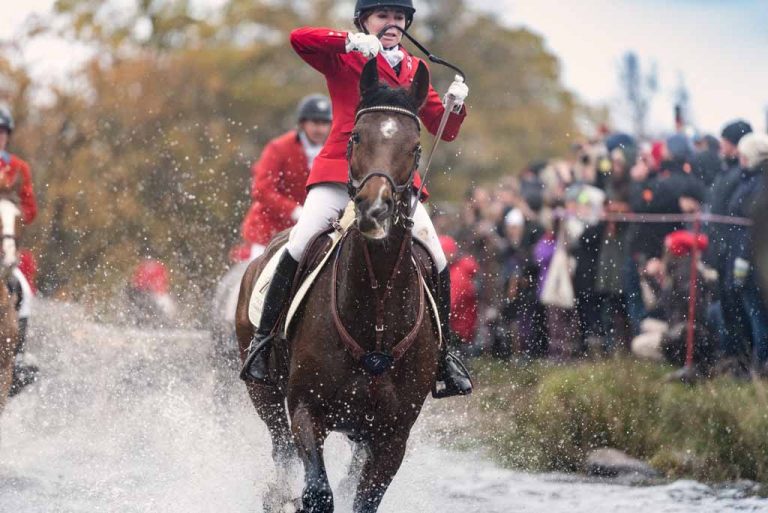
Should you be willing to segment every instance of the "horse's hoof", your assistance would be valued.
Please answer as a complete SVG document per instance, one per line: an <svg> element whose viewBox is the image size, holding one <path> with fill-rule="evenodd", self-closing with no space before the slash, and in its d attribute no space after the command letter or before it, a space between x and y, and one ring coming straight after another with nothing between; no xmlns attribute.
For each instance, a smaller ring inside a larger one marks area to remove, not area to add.
<svg viewBox="0 0 768 513"><path fill-rule="evenodd" d="M286 504L283 509L283 513L301 513L306 511L302 509L302 502L300 498L298 498Z"/></svg>

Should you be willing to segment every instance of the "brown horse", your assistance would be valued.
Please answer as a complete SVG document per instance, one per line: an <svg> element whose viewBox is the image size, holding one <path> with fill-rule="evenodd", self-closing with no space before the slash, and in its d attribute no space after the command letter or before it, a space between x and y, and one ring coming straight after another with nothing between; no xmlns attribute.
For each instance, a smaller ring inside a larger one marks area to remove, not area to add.
<svg viewBox="0 0 768 513"><path fill-rule="evenodd" d="M18 321L14 301L6 285L17 263L17 246L16 241L21 228L21 213L17 204L6 196L0 190L0 228L2 235L2 258L0 262L0 413L2 413L7 402L13 379L14 363L18 333Z"/></svg>
<svg viewBox="0 0 768 513"><path fill-rule="evenodd" d="M305 480L301 512L323 513L333 512L333 496L324 464L323 445L331 430L344 433L356 444L355 459L361 471L350 476L357 482L353 508L355 513L375 513L402 461L411 429L434 382L440 341L436 322L427 309L421 280L425 250L412 243L409 218L413 179L420 153L420 127L417 115L427 96L430 76L422 63L409 90L392 89L379 84L375 59L367 64L360 79L361 100L349 146L350 192L355 204L355 223L343 237L330 263L321 271L299 310L286 344L276 344L270 362L276 362L277 388L248 383L251 400L269 429L273 443L273 456L279 472L287 467L296 451L305 468ZM267 260L287 238L285 233L278 236L262 259L254 262L243 277L235 324L242 358L246 354L254 330L248 318L248 304L256 280Z"/></svg>

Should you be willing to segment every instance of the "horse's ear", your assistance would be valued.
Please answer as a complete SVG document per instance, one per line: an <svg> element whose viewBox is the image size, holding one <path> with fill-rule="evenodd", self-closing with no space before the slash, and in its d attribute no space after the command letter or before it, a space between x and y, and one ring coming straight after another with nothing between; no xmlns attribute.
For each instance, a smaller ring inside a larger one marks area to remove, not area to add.
<svg viewBox="0 0 768 513"><path fill-rule="evenodd" d="M371 58L366 64L363 69L360 80L360 92L361 98L363 98L379 89L379 85L378 63L376 58Z"/></svg>
<svg viewBox="0 0 768 513"><path fill-rule="evenodd" d="M424 63L420 61L410 89L410 93L418 110L422 107L426 101L429 92L430 84L430 77L428 68Z"/></svg>

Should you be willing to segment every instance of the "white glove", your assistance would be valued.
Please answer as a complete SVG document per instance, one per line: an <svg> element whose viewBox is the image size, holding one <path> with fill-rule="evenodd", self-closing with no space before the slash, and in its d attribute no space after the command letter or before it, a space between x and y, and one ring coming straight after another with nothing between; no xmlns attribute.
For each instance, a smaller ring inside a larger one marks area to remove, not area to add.
<svg viewBox="0 0 768 513"><path fill-rule="evenodd" d="M367 58L371 58L376 57L383 47L379 39L375 35L362 33L349 33L347 38L346 49L347 53L354 51L360 52Z"/></svg>
<svg viewBox="0 0 768 513"><path fill-rule="evenodd" d="M454 81L450 86L443 100L444 107L448 105L448 97L451 96L454 98L454 106L451 112L460 113L465 100L468 95L468 86L464 83L464 79L460 75L456 75Z"/></svg>
<svg viewBox="0 0 768 513"><path fill-rule="evenodd" d="M299 205L299 206L295 207L292 212L291 214L291 218L294 222L298 222L299 219L303 210L303 207Z"/></svg>
<svg viewBox="0 0 768 513"><path fill-rule="evenodd" d="M748 276L750 272L751 268L750 262L742 258L736 258L734 262L734 284L738 287L743 287L745 284Z"/></svg>

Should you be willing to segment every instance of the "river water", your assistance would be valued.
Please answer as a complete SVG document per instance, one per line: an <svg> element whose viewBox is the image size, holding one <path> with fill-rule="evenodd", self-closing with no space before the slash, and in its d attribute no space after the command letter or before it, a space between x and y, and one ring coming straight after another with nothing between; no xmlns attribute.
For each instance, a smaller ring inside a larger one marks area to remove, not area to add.
<svg viewBox="0 0 768 513"><path fill-rule="evenodd" d="M42 379L10 402L0 421L0 513L150 512L171 513L261 512L260 497L273 474L268 437L239 383L211 363L209 337L205 332L192 330L143 330L94 322L77 307L42 302L33 323L29 350L44 363ZM768 511L768 500L744 496L736 489L717 490L689 480L653 487L634 487L586 481L573 476L527 474L500 469L480 454L446 450L429 434L427 417L416 428L405 462L379 510L385 513L407 512L486 513L529 512L694 512ZM342 477L351 452L341 437L331 437L327 455L332 483L335 487ZM349 498L341 496L336 511L349 512Z"/></svg>

